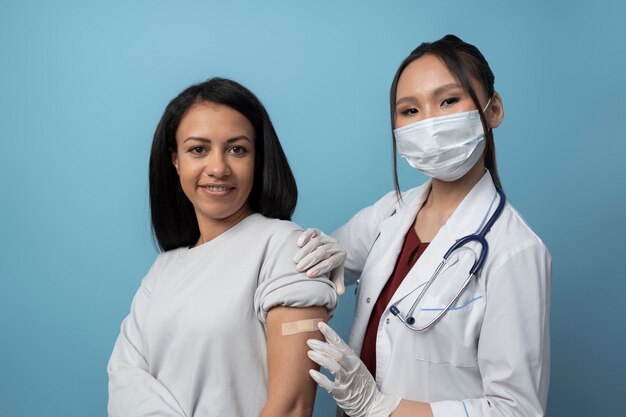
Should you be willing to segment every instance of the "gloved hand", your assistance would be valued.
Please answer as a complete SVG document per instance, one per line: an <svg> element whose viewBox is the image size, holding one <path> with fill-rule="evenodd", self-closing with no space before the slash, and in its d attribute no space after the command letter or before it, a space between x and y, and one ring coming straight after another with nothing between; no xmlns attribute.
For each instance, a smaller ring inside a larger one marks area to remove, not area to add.
<svg viewBox="0 0 626 417"><path fill-rule="evenodd" d="M335 284L338 295L342 295L345 290L343 265L347 254L335 239L314 228L309 228L300 235L297 244L301 248L295 255L293 260L296 264L296 269L301 272L306 271L307 276L312 278L330 271L330 279Z"/></svg>
<svg viewBox="0 0 626 417"><path fill-rule="evenodd" d="M398 396L382 394L377 387L374 378L360 359L346 344L327 324L321 322L317 325L328 342L322 342L311 338L306 342L312 350L308 351L309 358L325 368L336 378L332 382L321 373L312 369L308 372L314 380L331 394L339 406L351 417L388 417L397 407L401 400Z"/></svg>

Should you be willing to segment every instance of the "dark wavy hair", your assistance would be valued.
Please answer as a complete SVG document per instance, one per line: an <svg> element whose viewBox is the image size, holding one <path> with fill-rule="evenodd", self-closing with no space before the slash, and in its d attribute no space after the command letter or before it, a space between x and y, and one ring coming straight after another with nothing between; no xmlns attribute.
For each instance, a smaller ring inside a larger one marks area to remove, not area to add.
<svg viewBox="0 0 626 417"><path fill-rule="evenodd" d="M489 129L475 90L470 81L470 77L476 79L484 89L488 97L492 97L495 91L494 86L495 77L488 63L481 52L474 46L461 40L456 36L449 34L432 43L424 42L412 51L401 63L393 79L390 92L391 128L395 129L396 95L399 78L406 67L412 62L426 54L435 55L442 59L449 69L459 80L463 88L467 91L479 112L485 134L486 144L484 154L484 165L489 170L494 182L498 187L502 188L496 164L495 147L492 129ZM397 147L395 139L392 134L393 152L394 184L396 192L400 196L400 191L397 170Z"/></svg>
<svg viewBox="0 0 626 417"><path fill-rule="evenodd" d="M154 134L149 165L149 182L152 229L159 248L164 251L185 246L193 246L198 240L200 233L193 205L183 192L178 175L172 161L172 154L176 149L176 132L183 116L195 103L208 102L225 105L244 115L255 129L255 153L253 186L247 201L252 210L267 217L286 220L290 220L297 202L297 189L296 182L266 109L253 93L237 82L222 78L212 78L204 82L192 85L183 91L168 104Z"/></svg>

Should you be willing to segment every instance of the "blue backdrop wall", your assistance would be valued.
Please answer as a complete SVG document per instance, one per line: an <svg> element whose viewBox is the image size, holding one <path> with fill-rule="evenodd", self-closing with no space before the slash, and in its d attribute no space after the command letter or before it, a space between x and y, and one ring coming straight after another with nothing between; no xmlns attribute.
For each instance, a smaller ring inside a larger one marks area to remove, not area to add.
<svg viewBox="0 0 626 417"><path fill-rule="evenodd" d="M496 135L499 166L507 195L551 249L554 260L552 312L552 379L548 410L550 416L620 415L623 411L626 335L623 314L626 274L618 264L623 252L620 238L626 235L626 195L624 113L626 106L625 4L618 1L406 1L179 1L0 1L0 147L0 416L106 416L106 363L133 294L156 254L150 235L147 195L147 163L152 133L167 102L188 84L218 75L236 79L254 91L268 107L298 180L301 194L295 220L305 226L317 226L330 231L392 188L387 93L396 65L419 43L453 33L480 47L492 66L507 115ZM332 324L347 336L354 304L353 291L348 291ZM326 392L318 392L316 417L332 415L332 404ZM405 167L400 175L404 189L419 183L425 178Z"/></svg>

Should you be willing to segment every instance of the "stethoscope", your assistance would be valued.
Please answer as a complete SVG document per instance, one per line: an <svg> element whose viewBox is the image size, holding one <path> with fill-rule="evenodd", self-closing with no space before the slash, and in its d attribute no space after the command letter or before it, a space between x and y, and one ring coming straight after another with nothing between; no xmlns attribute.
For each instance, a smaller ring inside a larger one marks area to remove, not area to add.
<svg viewBox="0 0 626 417"><path fill-rule="evenodd" d="M499 203L492 215L480 230L476 233L468 235L457 240L448 250L443 257L443 259L412 305L407 314L403 317L397 305L402 299L393 304L390 308L390 312L401 320L404 325L410 329L420 332L429 329L443 317L457 301L470 282L480 271L485 261L489 248L486 237L493 225L502 213L506 200L504 193L499 187L495 187L497 193L488 210L487 215L489 213L496 197L499 196ZM458 251L471 241L475 241L479 243L480 247L480 253L469 272L468 276L460 288L449 303L441 310L439 314L422 327L417 327L413 326L415 322L413 314L418 305L448 261L449 256Z"/></svg>

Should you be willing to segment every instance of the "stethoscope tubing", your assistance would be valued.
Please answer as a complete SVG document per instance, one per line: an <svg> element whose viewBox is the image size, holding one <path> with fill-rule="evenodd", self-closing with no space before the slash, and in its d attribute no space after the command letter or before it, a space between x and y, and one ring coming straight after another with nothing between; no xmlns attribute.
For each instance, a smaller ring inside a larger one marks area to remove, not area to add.
<svg viewBox="0 0 626 417"><path fill-rule="evenodd" d="M465 236L459 239L448 249L440 263L425 286L421 291L409 310L406 316L408 318L403 317L397 305L401 300L393 304L390 308L391 313L400 319L405 326L412 330L420 332L424 331L430 328L442 318L458 300L471 281L473 277L477 276L484 264L489 250L489 246L485 237L502 213L506 202L506 198L504 193L500 188L496 186L496 191L499 198L499 202L493 214L479 232ZM425 325L420 327L412 326L415 322L413 314L422 299L445 265L450 255L472 241L476 241L481 246L480 255L475 261L465 281L449 303L443 308L439 314Z"/></svg>

